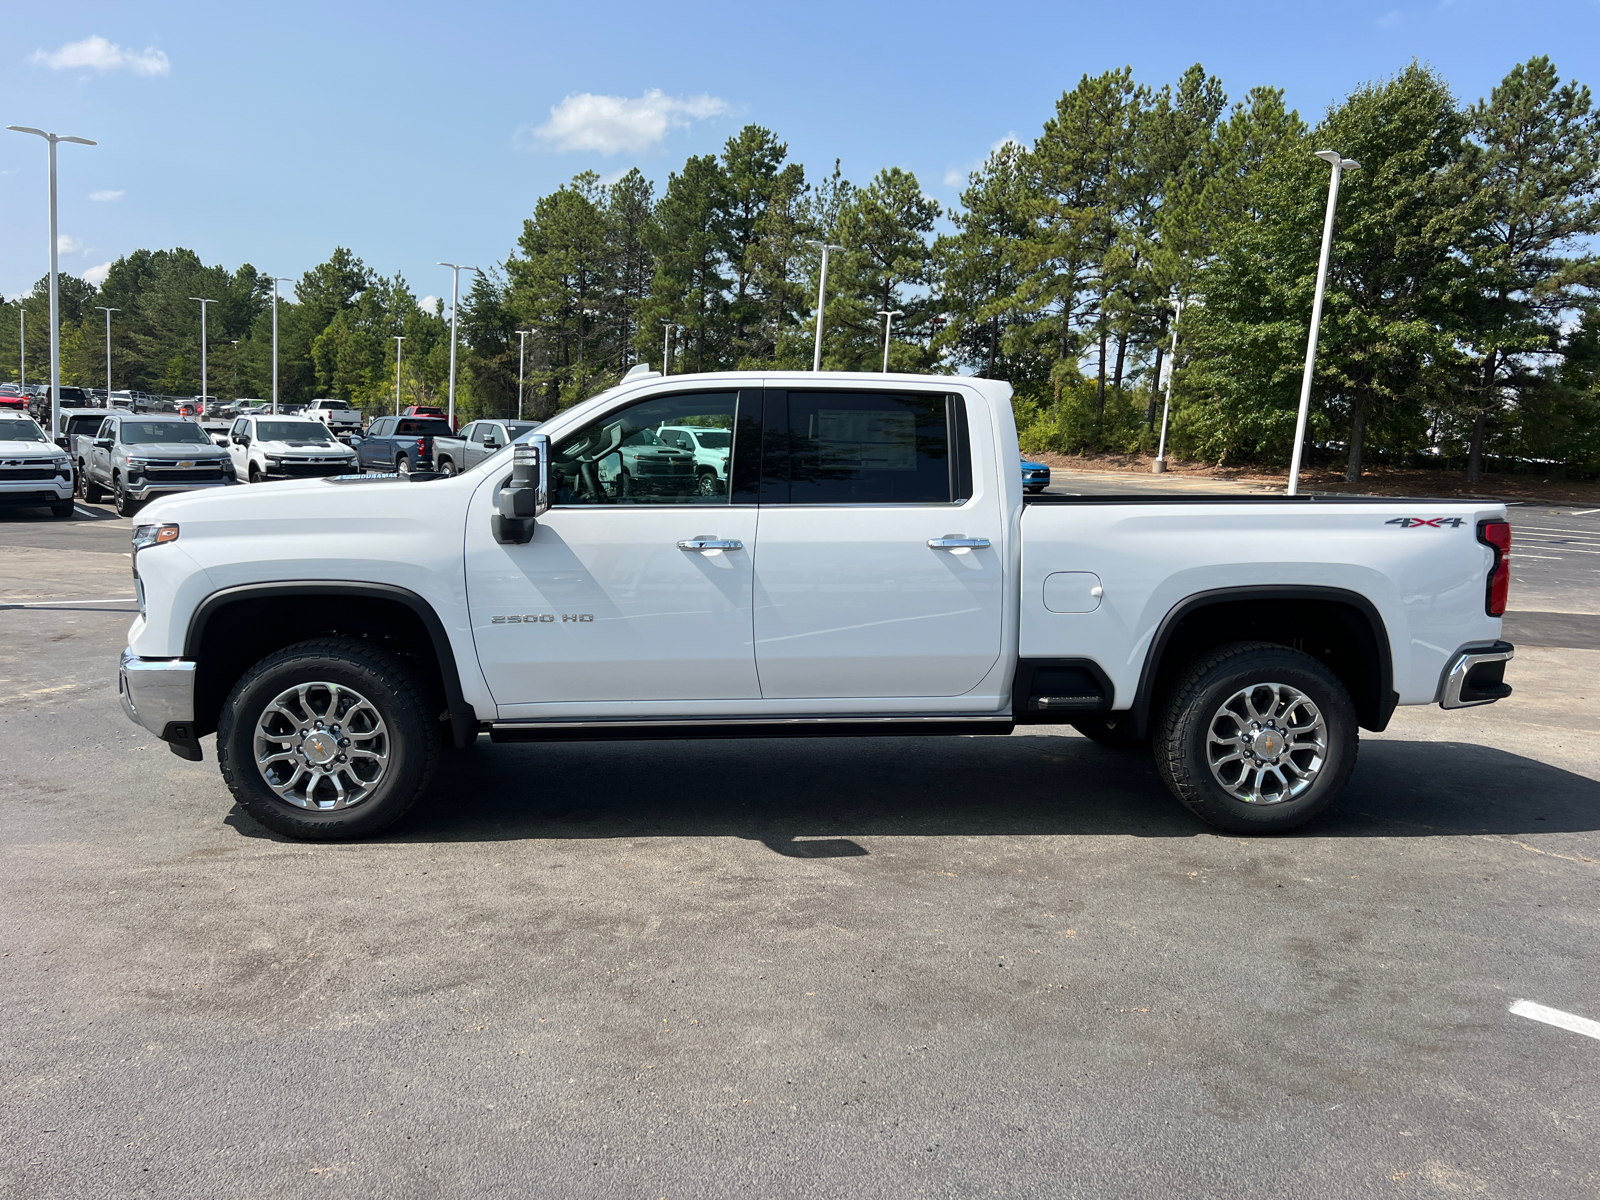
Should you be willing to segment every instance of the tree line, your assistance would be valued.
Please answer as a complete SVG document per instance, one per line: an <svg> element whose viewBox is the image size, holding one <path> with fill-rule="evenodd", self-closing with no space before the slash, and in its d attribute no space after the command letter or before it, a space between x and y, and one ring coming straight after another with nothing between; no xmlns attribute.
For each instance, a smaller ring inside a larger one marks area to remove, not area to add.
<svg viewBox="0 0 1600 1200"><path fill-rule="evenodd" d="M1600 265L1588 248L1600 225L1600 126L1589 91L1539 56L1513 68L1485 99L1462 105L1437 73L1415 63L1353 92L1312 126L1285 106L1282 89L1257 86L1236 102L1199 64L1160 88L1139 82L1128 67L1085 78L1064 94L1032 143L1004 142L968 177L959 203L946 209L925 195L914 174L891 166L859 185L833 170L811 178L772 131L750 124L715 154L690 157L659 191L637 168L608 183L588 171L536 201L505 261L474 280L461 305L458 409L466 416L509 414L525 371L525 412L545 417L612 384L639 361L681 372L811 366L821 244L839 247L828 257L824 370L880 370L885 313L894 312L890 370L974 373L1011 380L1025 448L1069 452L1148 451L1156 439L1164 373L1171 371L1173 453L1220 463L1283 464L1290 454L1328 183L1322 148L1361 162L1341 185L1313 393L1312 438L1318 457L1342 464L1352 480L1371 464L1449 463L1476 480L1485 469L1600 471ZM270 390L271 282L247 265L230 272L180 250L135 253L113 264L100 289L62 277L63 378L89 385L104 381L102 304L121 309L112 321L116 385L189 395L199 389L197 295L211 296L211 393L265 397ZM395 398L395 336L405 337L400 392L406 402L437 402L448 372L448 326L441 308L423 309L402 276L383 277L341 247L280 300L280 391L288 403L328 394L380 411ZM47 348L43 285L0 311L0 359L16 377L17 306L28 309L30 379L43 379Z"/></svg>

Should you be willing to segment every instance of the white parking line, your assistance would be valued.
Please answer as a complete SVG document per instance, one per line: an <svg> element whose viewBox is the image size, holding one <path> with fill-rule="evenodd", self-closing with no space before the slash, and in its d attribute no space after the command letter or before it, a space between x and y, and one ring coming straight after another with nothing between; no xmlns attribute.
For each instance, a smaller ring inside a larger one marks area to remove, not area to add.
<svg viewBox="0 0 1600 1200"><path fill-rule="evenodd" d="M131 597L96 599L79 599L73 598L48 600L29 602L0 602L0 607L7 608L49 607L65 604L106 604L135 602L138 597Z"/></svg>
<svg viewBox="0 0 1600 1200"><path fill-rule="evenodd" d="M1519 999L1509 1006L1510 1013L1600 1040L1600 1022L1571 1014L1524 999Z"/></svg>

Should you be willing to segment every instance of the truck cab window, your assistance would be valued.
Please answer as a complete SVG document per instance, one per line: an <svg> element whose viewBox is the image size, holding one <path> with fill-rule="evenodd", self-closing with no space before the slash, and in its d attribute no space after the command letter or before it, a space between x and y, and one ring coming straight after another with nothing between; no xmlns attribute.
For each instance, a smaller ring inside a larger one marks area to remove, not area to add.
<svg viewBox="0 0 1600 1200"><path fill-rule="evenodd" d="M798 504L925 504L958 502L970 494L970 467L966 461L962 400L944 395L829 391L789 391L767 395L763 502Z"/></svg>
<svg viewBox="0 0 1600 1200"><path fill-rule="evenodd" d="M720 451L695 450L692 439L685 438L689 448L658 432L664 426L686 426L729 434L733 430L738 392L677 393L645 400L607 414L562 441L551 453L551 498L556 505L621 504L641 505L729 504L728 483L732 452L731 438Z"/></svg>

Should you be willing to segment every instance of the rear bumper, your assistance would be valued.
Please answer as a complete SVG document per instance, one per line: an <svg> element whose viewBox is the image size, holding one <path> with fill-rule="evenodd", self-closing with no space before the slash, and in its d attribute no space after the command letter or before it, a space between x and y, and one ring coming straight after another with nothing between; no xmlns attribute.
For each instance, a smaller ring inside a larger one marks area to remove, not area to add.
<svg viewBox="0 0 1600 1200"><path fill-rule="evenodd" d="M127 718L165 740L178 756L198 761L201 756L194 725L195 662L175 659L148 659L138 657L126 648L121 655L118 680L119 696Z"/></svg>
<svg viewBox="0 0 1600 1200"><path fill-rule="evenodd" d="M1439 707L1450 709L1484 705L1509 696L1513 690L1503 680L1504 667L1514 656L1514 647L1508 642L1498 641L1490 644L1462 647L1449 661L1442 676L1438 694Z"/></svg>

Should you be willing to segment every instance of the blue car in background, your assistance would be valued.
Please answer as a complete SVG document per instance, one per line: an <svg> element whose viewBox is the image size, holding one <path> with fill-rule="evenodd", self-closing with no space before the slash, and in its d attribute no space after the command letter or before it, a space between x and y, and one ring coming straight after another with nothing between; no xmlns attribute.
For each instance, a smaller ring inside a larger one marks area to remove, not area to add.
<svg viewBox="0 0 1600 1200"><path fill-rule="evenodd" d="M1023 484L1026 491L1035 494L1042 492L1049 485L1051 478L1049 465L1029 460L1023 457L1020 464Z"/></svg>

